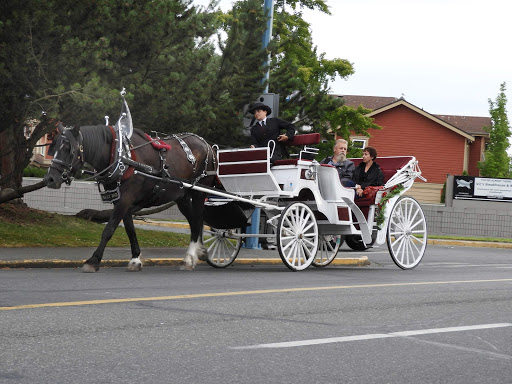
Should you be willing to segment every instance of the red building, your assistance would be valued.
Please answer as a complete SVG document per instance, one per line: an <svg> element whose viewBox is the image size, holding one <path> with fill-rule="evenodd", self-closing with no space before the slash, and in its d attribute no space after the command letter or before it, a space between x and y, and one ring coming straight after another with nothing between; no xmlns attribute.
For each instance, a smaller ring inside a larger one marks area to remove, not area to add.
<svg viewBox="0 0 512 384"><path fill-rule="evenodd" d="M346 105L356 107L360 105L373 111L368 114L383 130L372 130L370 138L362 136L351 136L351 140L363 146L371 146L376 148L379 156L413 155L418 159L423 177L427 178L427 183L416 182L410 194L414 195L419 201L436 203L440 201L441 190L448 174L459 175L465 171L471 176L479 176L478 162L483 160L484 147L489 135L483 128L492 125L491 117L454 116L448 115L434 115L408 102L404 98L343 95L336 95L344 100Z"/></svg>

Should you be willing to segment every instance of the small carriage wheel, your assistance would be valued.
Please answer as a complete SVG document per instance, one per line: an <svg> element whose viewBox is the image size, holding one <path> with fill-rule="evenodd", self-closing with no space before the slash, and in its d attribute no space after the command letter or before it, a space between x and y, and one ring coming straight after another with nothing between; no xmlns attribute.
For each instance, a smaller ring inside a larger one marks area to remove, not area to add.
<svg viewBox="0 0 512 384"><path fill-rule="evenodd" d="M402 269L411 269L419 264L424 254L427 243L427 223L422 209L420 205L414 198L403 196L395 204L390 214L387 232L387 243L390 254L395 264Z"/></svg>
<svg viewBox="0 0 512 384"><path fill-rule="evenodd" d="M336 256L339 249L343 242L341 235L325 235L319 237L319 248L315 257L312 263L313 266L318 267L324 267L332 263Z"/></svg>
<svg viewBox="0 0 512 384"><path fill-rule="evenodd" d="M317 252L319 240L318 227L316 219L312 210L306 204L299 202L295 202L287 206L281 214L278 224L277 231L277 245L280 256L285 265L293 271L302 270L308 267L313 261Z"/></svg>
<svg viewBox="0 0 512 384"><path fill-rule="evenodd" d="M207 236L212 236L203 241L208 250L208 257L206 262L213 267L220 268L225 268L232 264L236 258L240 250L242 242L242 238L239 236L241 232L241 228L231 229L217 229L212 227L208 230L204 229L203 234L203 239Z"/></svg>
<svg viewBox="0 0 512 384"><path fill-rule="evenodd" d="M370 247L374 243L374 239L372 237L372 241L370 244L366 245L364 243L361 236L359 235L348 235L344 238L346 243L352 250L359 251L364 251Z"/></svg>

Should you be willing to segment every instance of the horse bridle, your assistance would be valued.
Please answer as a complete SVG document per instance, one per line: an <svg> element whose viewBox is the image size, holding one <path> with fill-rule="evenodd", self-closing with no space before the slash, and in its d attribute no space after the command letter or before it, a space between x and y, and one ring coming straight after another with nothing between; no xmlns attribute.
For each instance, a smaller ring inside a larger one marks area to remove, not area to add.
<svg viewBox="0 0 512 384"><path fill-rule="evenodd" d="M72 134L70 140L63 132L60 139L65 142L69 143L70 147L70 157L71 159L69 163L63 161L54 157L51 162L50 167L58 171L61 175L63 181L68 185L70 185L75 174L77 170L81 168L85 163L84 159L83 144L83 137L80 131L79 134L78 141ZM75 161L75 155L77 160L79 160L80 166L73 171L73 164ZM78 154L76 157L76 152L78 149Z"/></svg>

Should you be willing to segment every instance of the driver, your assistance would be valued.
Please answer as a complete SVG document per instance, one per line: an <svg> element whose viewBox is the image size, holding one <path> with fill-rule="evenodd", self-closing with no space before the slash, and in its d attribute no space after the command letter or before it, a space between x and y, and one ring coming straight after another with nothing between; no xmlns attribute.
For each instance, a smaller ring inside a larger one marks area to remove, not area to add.
<svg viewBox="0 0 512 384"><path fill-rule="evenodd" d="M263 103L257 101L250 104L248 111L253 114L256 120L255 124L251 127L251 148L268 146L269 140L274 140L276 144L274 152L271 159L271 164L276 160L282 159L288 155L286 148L284 144L288 141L293 139L295 134L295 126L291 123L278 118L267 118L267 116L271 114L271 108ZM286 131L284 134L281 133L282 129Z"/></svg>

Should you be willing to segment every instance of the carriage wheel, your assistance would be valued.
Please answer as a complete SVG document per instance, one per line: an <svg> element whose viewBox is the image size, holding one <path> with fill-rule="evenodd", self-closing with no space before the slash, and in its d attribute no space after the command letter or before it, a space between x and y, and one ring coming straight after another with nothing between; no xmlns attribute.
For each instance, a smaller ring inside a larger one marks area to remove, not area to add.
<svg viewBox="0 0 512 384"><path fill-rule="evenodd" d="M314 213L306 204L299 202L289 204L281 214L278 225L277 232L277 245L280 256L285 265L293 271L302 270L308 267L313 261L317 252L319 240L318 227Z"/></svg>
<svg viewBox="0 0 512 384"><path fill-rule="evenodd" d="M335 258L339 249L343 242L341 235L327 235L319 237L320 242L318 251L312 263L313 266L318 267L324 267L330 264Z"/></svg>
<svg viewBox="0 0 512 384"><path fill-rule="evenodd" d="M242 238L239 236L241 232L241 228L231 229L220 229L212 228L209 230L203 230L203 239L207 236L212 236L203 241L208 250L208 257L206 262L213 267L220 268L225 268L232 264L236 258L240 250L242 242Z"/></svg>
<svg viewBox="0 0 512 384"><path fill-rule="evenodd" d="M427 225L423 211L419 203L413 197L401 197L394 206L390 215L387 231L387 243L390 254L395 264L402 269L411 269L418 265L424 254L427 243Z"/></svg>
<svg viewBox="0 0 512 384"><path fill-rule="evenodd" d="M374 239L372 237L372 241L370 244L366 245L364 243L361 236L359 235L347 235L345 239L346 244L353 250L358 251L364 251L369 248L374 243Z"/></svg>

